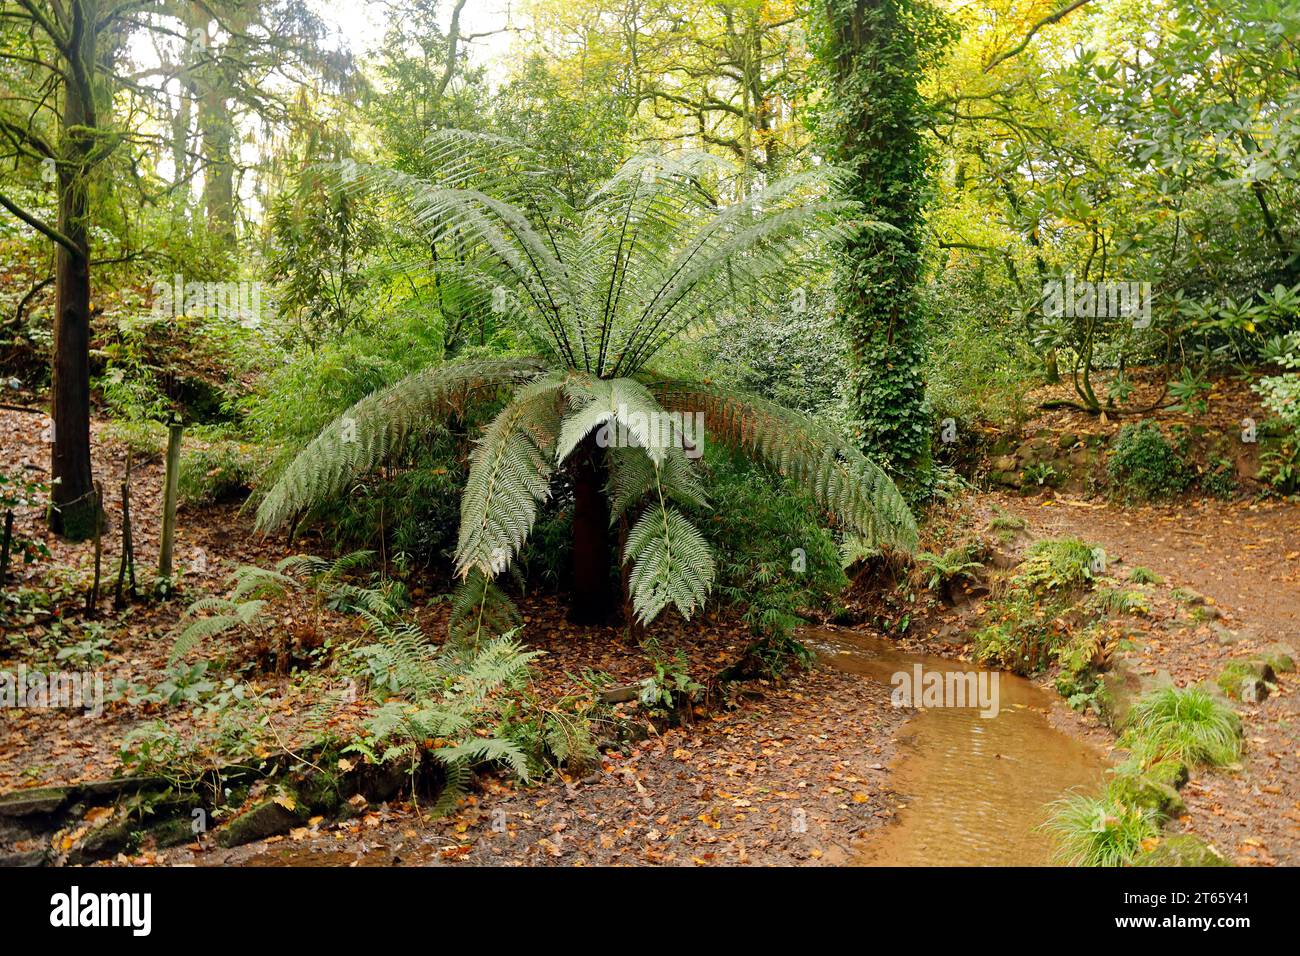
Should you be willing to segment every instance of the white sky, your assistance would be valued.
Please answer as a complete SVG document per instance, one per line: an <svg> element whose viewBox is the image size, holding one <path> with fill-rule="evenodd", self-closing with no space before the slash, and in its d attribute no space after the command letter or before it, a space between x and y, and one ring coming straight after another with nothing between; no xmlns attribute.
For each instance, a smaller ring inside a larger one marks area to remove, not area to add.
<svg viewBox="0 0 1300 956"><path fill-rule="evenodd" d="M356 56L361 57L378 46L384 34L388 11L384 3L365 0L313 0L312 6L321 17L334 26ZM469 0L461 15L461 34L466 35L500 30L508 24L518 25L523 20L519 13L522 0ZM469 47L472 63L487 67L490 81L494 87L504 76L509 49L514 33L505 31L475 40ZM439 27L446 34L455 0L442 0L439 11Z"/></svg>

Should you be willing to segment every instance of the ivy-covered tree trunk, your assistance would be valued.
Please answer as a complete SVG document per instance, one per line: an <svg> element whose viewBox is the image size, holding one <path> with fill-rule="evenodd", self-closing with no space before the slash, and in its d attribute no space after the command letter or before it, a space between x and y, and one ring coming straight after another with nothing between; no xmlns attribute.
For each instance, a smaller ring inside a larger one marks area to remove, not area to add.
<svg viewBox="0 0 1300 956"><path fill-rule="evenodd" d="M865 219L887 223L893 230L862 226L853 231L840 251L836 288L839 316L853 353L852 391L863 450L922 485L930 462L930 429L922 371L924 319L920 298L922 205L926 179L926 157L920 130L924 106L918 90L923 50L932 48L937 21L932 11L917 0L825 0L820 58L828 89L821 117L821 135L829 159L852 173L847 188L851 198L863 204Z"/></svg>

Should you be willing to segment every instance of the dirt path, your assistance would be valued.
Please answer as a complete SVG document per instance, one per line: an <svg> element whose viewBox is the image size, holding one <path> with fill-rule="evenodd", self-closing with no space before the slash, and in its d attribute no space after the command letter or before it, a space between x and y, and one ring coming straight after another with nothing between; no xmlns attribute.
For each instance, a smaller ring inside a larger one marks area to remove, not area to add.
<svg viewBox="0 0 1300 956"><path fill-rule="evenodd" d="M1228 660L1276 640L1300 649L1300 508L1293 504L1204 501L1127 509L1083 498L1026 499L1005 496L993 499L998 505L1028 520L1033 538L1075 535L1101 546L1122 569L1143 565L1163 576L1169 584L1192 589L1208 598L1207 620L1193 623L1182 619L1162 621L1162 633L1150 636L1142 650L1153 667L1167 668L1180 685L1213 678ZM1279 675L1278 691L1260 705L1241 704L1247 747L1241 772L1197 773L1185 794L1190 813L1181 826L1210 840L1241 865L1300 864L1300 681L1294 673Z"/></svg>

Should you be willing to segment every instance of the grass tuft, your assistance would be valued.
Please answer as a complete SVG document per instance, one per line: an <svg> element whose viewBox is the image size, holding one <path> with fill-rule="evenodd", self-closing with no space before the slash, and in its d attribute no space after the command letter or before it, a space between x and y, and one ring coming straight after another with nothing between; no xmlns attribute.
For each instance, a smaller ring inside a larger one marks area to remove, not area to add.
<svg viewBox="0 0 1300 956"><path fill-rule="evenodd" d="M1170 687L1157 690L1140 699L1130 713L1118 745L1130 749L1139 760L1148 761L1170 758L1207 766L1224 766L1236 762L1240 755L1242 742L1240 720L1233 710L1204 690L1197 688L1178 689Z"/></svg>

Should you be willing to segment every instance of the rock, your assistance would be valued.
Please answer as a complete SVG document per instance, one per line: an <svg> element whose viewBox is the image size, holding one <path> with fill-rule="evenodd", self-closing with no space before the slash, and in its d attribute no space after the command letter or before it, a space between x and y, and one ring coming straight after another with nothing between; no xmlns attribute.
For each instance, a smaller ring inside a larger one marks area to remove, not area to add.
<svg viewBox="0 0 1300 956"><path fill-rule="evenodd" d="M1144 775L1158 782L1172 787L1177 790L1186 785L1190 776L1187 764L1181 760L1173 758L1166 758L1146 768Z"/></svg>
<svg viewBox="0 0 1300 956"><path fill-rule="evenodd" d="M116 797L120 795L151 789L166 790L172 786L171 782L161 777L133 776L96 781L80 784L76 788L79 795L96 798L105 797Z"/></svg>
<svg viewBox="0 0 1300 956"><path fill-rule="evenodd" d="M1292 672L1296 669L1295 660L1297 653L1290 645L1278 642L1265 646L1257 658L1264 662L1275 672L1284 673Z"/></svg>
<svg viewBox="0 0 1300 956"><path fill-rule="evenodd" d="M1072 448L1079 440L1077 435L1071 432L1065 432L1060 435L1057 440L1057 448L1063 450Z"/></svg>
<svg viewBox="0 0 1300 956"><path fill-rule="evenodd" d="M1178 834L1165 837L1152 849L1139 855L1134 861L1134 866L1153 867L1218 867L1231 865L1214 847L1195 836L1188 834Z"/></svg>
<svg viewBox="0 0 1300 956"><path fill-rule="evenodd" d="M1012 554L995 549L991 551L986 562L989 566L997 570L1009 570L1016 567L1020 563L1020 559Z"/></svg>
<svg viewBox="0 0 1300 956"><path fill-rule="evenodd" d="M164 849L193 841L197 837L192 828L192 818L178 817L163 821L151 827L148 832L158 849Z"/></svg>
<svg viewBox="0 0 1300 956"><path fill-rule="evenodd" d="M637 699L641 689L641 685L636 683L605 688L599 691L599 698L606 703L613 704L633 701Z"/></svg>
<svg viewBox="0 0 1300 956"><path fill-rule="evenodd" d="M1020 481L1018 473L1012 470L995 470L990 472L989 479L992 484L1007 487L1019 487Z"/></svg>
<svg viewBox="0 0 1300 956"><path fill-rule="evenodd" d="M370 803L382 803L394 798L411 782L410 764L400 761L391 761L377 765L365 764L366 772L358 783L357 791Z"/></svg>
<svg viewBox="0 0 1300 956"><path fill-rule="evenodd" d="M0 852L0 868L17 867L33 867L44 866L48 861L49 854L46 848L28 851L16 852Z"/></svg>
<svg viewBox="0 0 1300 956"><path fill-rule="evenodd" d="M971 637L966 628L958 624L950 623L943 626L936 635L936 639L941 643L952 646L963 646L971 641Z"/></svg>
<svg viewBox="0 0 1300 956"><path fill-rule="evenodd" d="M1238 643L1243 639L1242 635L1218 623L1211 624L1212 631L1215 635L1217 640L1220 645L1228 646Z"/></svg>
<svg viewBox="0 0 1300 956"><path fill-rule="evenodd" d="M220 829L217 836L217 844L224 848L233 847L287 832L300 824L298 817L292 812L272 800L266 800L232 820Z"/></svg>
<svg viewBox="0 0 1300 956"><path fill-rule="evenodd" d="M51 814L56 812L75 795L75 788L65 787L47 787L16 791L0 796L0 817L25 817L40 814Z"/></svg>
<svg viewBox="0 0 1300 956"><path fill-rule="evenodd" d="M1146 674L1139 671L1140 662L1124 655L1112 659L1110 668L1101 678L1097 694L1097 701L1102 714L1111 728L1116 730L1121 729L1137 699L1153 690L1174 685L1168 670L1161 670L1153 674Z"/></svg>
<svg viewBox="0 0 1300 956"><path fill-rule="evenodd" d="M1155 779L1149 775L1120 774L1111 781L1109 791L1118 801L1126 806L1135 806L1151 810L1166 819L1180 817L1188 811L1177 789L1171 785Z"/></svg>
<svg viewBox="0 0 1300 956"><path fill-rule="evenodd" d="M1017 458L1013 455L1004 455L994 459L991 464L991 469L995 472L1016 472L1018 465Z"/></svg>
<svg viewBox="0 0 1300 956"><path fill-rule="evenodd" d="M1275 682L1276 678L1272 668L1267 662L1260 659L1233 660L1225 667L1216 680L1218 687L1228 698L1249 703L1258 703L1267 697L1269 692L1268 684Z"/></svg>
<svg viewBox="0 0 1300 956"><path fill-rule="evenodd" d="M92 830L68 853L67 862L73 865L104 859L132 849L139 843L139 834L136 824L128 817Z"/></svg>

